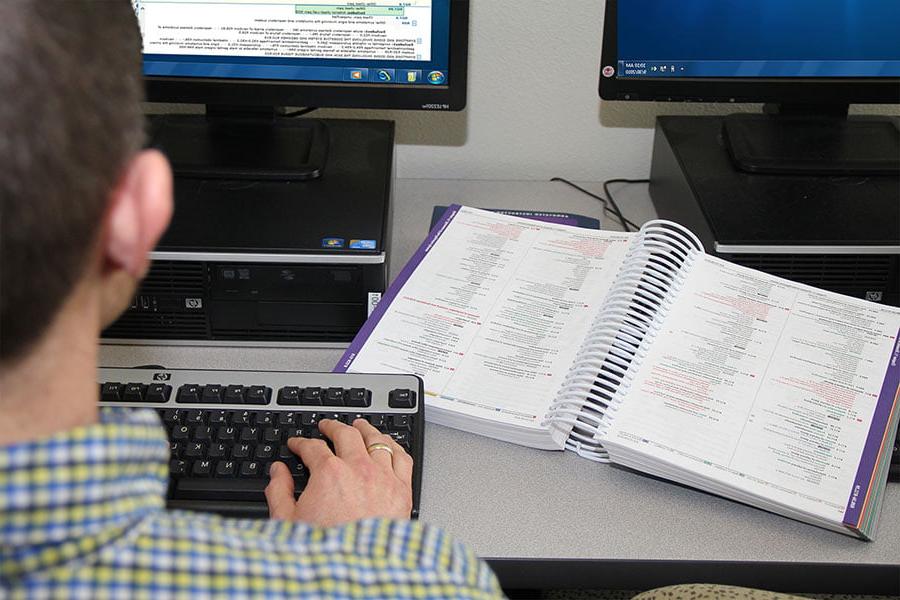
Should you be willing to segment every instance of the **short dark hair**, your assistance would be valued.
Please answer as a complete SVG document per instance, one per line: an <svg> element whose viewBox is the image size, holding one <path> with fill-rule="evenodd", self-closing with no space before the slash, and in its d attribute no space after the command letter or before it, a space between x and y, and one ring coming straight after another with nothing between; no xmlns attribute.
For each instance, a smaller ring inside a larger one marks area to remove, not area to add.
<svg viewBox="0 0 900 600"><path fill-rule="evenodd" d="M140 32L129 0L0 1L0 184L0 364L21 357L40 337L85 270L89 251L95 246L107 201L129 158L140 149L143 138Z"/></svg>

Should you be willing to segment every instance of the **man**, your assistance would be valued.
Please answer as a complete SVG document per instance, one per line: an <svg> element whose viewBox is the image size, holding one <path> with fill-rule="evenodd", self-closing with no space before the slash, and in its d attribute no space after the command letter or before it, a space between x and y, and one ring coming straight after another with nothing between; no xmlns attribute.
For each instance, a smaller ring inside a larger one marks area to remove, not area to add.
<svg viewBox="0 0 900 600"><path fill-rule="evenodd" d="M153 411L98 410L96 380L99 331L127 305L148 265L148 255L168 224L172 208L171 175L165 159L155 151L142 150L140 39L128 0L0 1L0 162L0 432L0 597L333 597L487 598L501 595L497 581L483 562L433 528L410 521L412 458L362 419L351 426L325 420L320 430L334 442L335 453L321 440L292 440L290 446L311 470L307 490L295 501L290 473L280 462L273 467L266 495L273 520L254 522L164 510L169 445ZM394 454L366 449L377 442L390 444Z"/></svg>

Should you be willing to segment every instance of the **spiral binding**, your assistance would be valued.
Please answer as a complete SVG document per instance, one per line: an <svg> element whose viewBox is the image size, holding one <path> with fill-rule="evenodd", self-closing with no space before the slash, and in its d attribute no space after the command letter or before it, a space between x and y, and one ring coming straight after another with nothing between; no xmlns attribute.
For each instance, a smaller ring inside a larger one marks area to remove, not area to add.
<svg viewBox="0 0 900 600"><path fill-rule="evenodd" d="M600 462L609 462L609 455L598 440L608 429L611 419L629 389L637 368L645 357L649 343L656 335L687 274L689 266L703 250L702 244L692 232L671 221L655 220L644 225L632 241L616 279L588 332L576 358L544 420L544 426L568 432L565 447L584 457Z"/></svg>

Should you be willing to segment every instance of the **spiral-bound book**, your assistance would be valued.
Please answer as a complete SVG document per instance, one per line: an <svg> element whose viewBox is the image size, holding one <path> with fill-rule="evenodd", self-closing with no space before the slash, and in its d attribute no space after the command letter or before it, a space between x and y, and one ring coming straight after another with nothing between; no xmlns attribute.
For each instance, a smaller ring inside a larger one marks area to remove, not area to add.
<svg viewBox="0 0 900 600"><path fill-rule="evenodd" d="M741 267L708 255L693 233L673 223L653 220L633 234L598 231L524 219L452 205L398 276L336 367L336 371L416 373L425 380L427 420L534 448L570 450L595 461L612 462L846 534L871 540L881 503L900 412L900 310L828 292Z"/></svg>

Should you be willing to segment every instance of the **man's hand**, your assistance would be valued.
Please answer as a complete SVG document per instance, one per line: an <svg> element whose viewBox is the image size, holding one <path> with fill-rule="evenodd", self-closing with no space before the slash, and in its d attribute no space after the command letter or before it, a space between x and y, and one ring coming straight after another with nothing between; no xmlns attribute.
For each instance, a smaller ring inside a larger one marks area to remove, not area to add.
<svg viewBox="0 0 900 600"><path fill-rule="evenodd" d="M318 427L333 443L335 451L331 451L324 440L293 438L288 441L289 448L299 456L310 472L308 484L298 500L294 500L294 483L288 467L282 463L274 463L270 472L271 480L265 491L271 517L275 519L301 521L321 526L330 526L371 517L380 517L408 519L412 508L412 481L413 460L398 444L363 419L356 419L352 427L333 420L322 420ZM393 455L385 450L367 451L371 444L387 444L393 451Z"/></svg>

